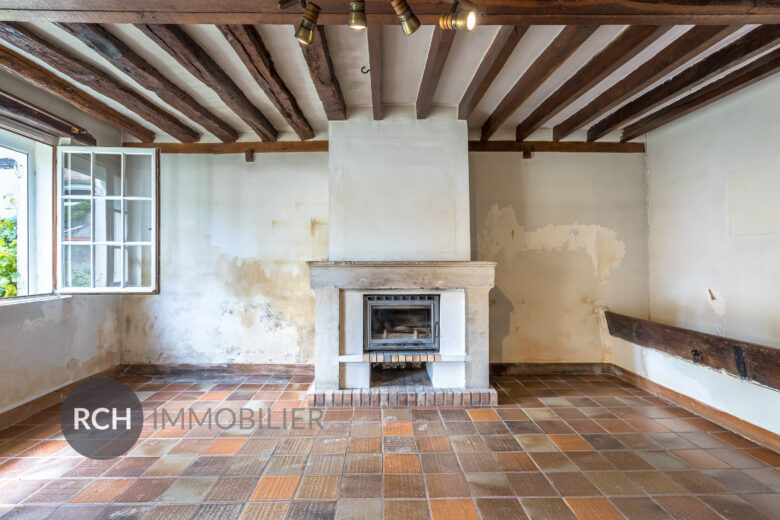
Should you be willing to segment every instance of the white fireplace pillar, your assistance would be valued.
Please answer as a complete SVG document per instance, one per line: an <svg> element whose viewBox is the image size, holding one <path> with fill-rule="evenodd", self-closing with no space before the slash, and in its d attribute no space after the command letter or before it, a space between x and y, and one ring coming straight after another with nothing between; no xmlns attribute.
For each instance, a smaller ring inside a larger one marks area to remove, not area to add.
<svg viewBox="0 0 780 520"><path fill-rule="evenodd" d="M314 288L315 296L315 379L318 390L334 390L339 388L340 304L340 292L338 288L321 288Z"/></svg>

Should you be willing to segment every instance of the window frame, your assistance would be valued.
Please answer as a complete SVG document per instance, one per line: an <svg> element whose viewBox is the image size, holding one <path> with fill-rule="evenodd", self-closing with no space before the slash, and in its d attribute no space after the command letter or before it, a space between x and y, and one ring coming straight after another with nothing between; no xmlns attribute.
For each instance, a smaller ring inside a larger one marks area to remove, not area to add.
<svg viewBox="0 0 780 520"><path fill-rule="evenodd" d="M59 146L56 151L56 163L55 184L56 196L54 265L55 269L54 287L57 294L68 295L155 295L160 293L160 154L159 148ZM63 249L67 242L63 241L63 185L64 159L65 153L90 154L90 198L82 200L90 200L91 239L89 243L91 259L90 278L92 287L64 287L62 283L64 279L62 260ZM94 193L94 155L109 155L121 155L121 194L117 199L122 201L122 223L123 235L120 243L122 250L122 274L121 287L94 287L95 278L94 249L99 242L94 241L95 226L94 201L104 197L96 197ZM125 184L124 180L125 158L129 155L150 156L152 161L151 220L151 284L150 288L140 287L126 287L125 260L125 248L135 243L125 241L124 228L125 201L138 199L124 197Z"/></svg>

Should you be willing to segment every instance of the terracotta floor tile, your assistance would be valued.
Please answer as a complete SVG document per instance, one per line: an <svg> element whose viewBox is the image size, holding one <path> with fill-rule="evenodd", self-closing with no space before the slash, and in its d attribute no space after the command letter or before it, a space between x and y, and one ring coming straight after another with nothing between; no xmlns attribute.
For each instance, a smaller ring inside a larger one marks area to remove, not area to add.
<svg viewBox="0 0 780 520"><path fill-rule="evenodd" d="M220 478L214 485L205 499L209 501L243 501L247 500L259 482L259 478L249 477L238 477L234 478Z"/></svg>
<svg viewBox="0 0 780 520"><path fill-rule="evenodd" d="M375 437L368 437L366 438L350 438L348 450L349 453L377 453L381 452L382 445L381 438Z"/></svg>
<svg viewBox="0 0 780 520"><path fill-rule="evenodd" d="M183 477L176 480L159 499L160 502L169 502L192 503L202 501L212 486L217 482L217 477Z"/></svg>
<svg viewBox="0 0 780 520"><path fill-rule="evenodd" d="M349 453L346 457L345 464L345 473L382 473L382 454Z"/></svg>
<svg viewBox="0 0 780 520"><path fill-rule="evenodd" d="M240 520L285 520L291 502L256 502L247 504L241 514Z"/></svg>
<svg viewBox="0 0 780 520"><path fill-rule="evenodd" d="M381 518L382 514L382 501L379 499L361 499L357 500L347 499L337 501L335 520L376 520Z"/></svg>
<svg viewBox="0 0 780 520"><path fill-rule="evenodd" d="M382 494L382 475L346 475L342 477L340 498L379 498Z"/></svg>
<svg viewBox="0 0 780 520"><path fill-rule="evenodd" d="M419 450L422 453L445 452L450 452L452 449L449 439L446 437L424 437L415 439Z"/></svg>
<svg viewBox="0 0 780 520"><path fill-rule="evenodd" d="M318 475L314 476L303 476L298 487L298 490L295 496L296 500L333 500L338 498L341 481L341 475Z"/></svg>
<svg viewBox="0 0 780 520"><path fill-rule="evenodd" d="M384 498L425 498L425 487L421 475L384 475Z"/></svg>
<svg viewBox="0 0 780 520"><path fill-rule="evenodd" d="M460 473L461 470L459 464L458 459L453 453L428 453L420 455L423 473Z"/></svg>
<svg viewBox="0 0 780 520"><path fill-rule="evenodd" d="M498 415L493 409L489 408L477 408L473 409L468 409L466 410L469 416L472 421L498 421L501 419Z"/></svg>
<svg viewBox="0 0 780 520"><path fill-rule="evenodd" d="M713 479L697 471L670 471L665 473L668 477L691 493L697 494L714 493L722 493L727 490L719 483Z"/></svg>
<svg viewBox="0 0 780 520"><path fill-rule="evenodd" d="M220 438L214 440L206 449L203 453L206 455L233 455L239 452L247 440L243 438Z"/></svg>
<svg viewBox="0 0 780 520"><path fill-rule="evenodd" d="M116 497L115 502L122 503L137 503L154 502L173 484L175 479L171 478L146 478L137 480L124 491Z"/></svg>
<svg viewBox="0 0 780 520"><path fill-rule="evenodd" d="M497 461L492 457L490 453L480 452L476 453L461 453L457 455L464 472L492 472L501 471Z"/></svg>
<svg viewBox="0 0 780 520"><path fill-rule="evenodd" d="M191 517L190 516L198 506L194 504L190 504L186 505L159 505L154 507L144 516L144 520L178 520Z"/></svg>
<svg viewBox="0 0 780 520"><path fill-rule="evenodd" d="M573 511L579 520L623 520L624 518L606 498L564 498L564 500Z"/></svg>
<svg viewBox="0 0 780 520"><path fill-rule="evenodd" d="M569 452L565 455L580 469L586 471L591 470L595 471L600 470L612 470L616 469L604 456L596 452Z"/></svg>
<svg viewBox="0 0 780 520"><path fill-rule="evenodd" d="M515 435L516 439L521 445L525 451L532 452L540 452L557 451L559 450L556 444L551 441L549 437L545 435L524 434L522 435Z"/></svg>
<svg viewBox="0 0 780 520"><path fill-rule="evenodd" d="M526 453L520 452L497 452L492 454L502 471L506 472L519 471L534 471L537 469L531 458Z"/></svg>
<svg viewBox="0 0 780 520"><path fill-rule="evenodd" d="M315 501L292 502L287 519L290 520L327 520L334 519L336 512L336 502Z"/></svg>
<svg viewBox="0 0 780 520"><path fill-rule="evenodd" d="M412 422L394 422L392 421L383 423L382 428L382 434L385 436L413 436Z"/></svg>
<svg viewBox="0 0 780 520"><path fill-rule="evenodd" d="M606 452L603 454L605 458L617 468L621 470L650 470L654 469L651 465L635 453L626 451L617 451L615 452Z"/></svg>
<svg viewBox="0 0 780 520"><path fill-rule="evenodd" d="M382 451L385 453L416 453L417 447L415 438L410 436L389 436L382 439Z"/></svg>
<svg viewBox="0 0 780 520"><path fill-rule="evenodd" d="M611 496L642 495L641 489L630 480L623 472L617 471L604 471L602 472L586 472L586 475L591 481L604 495Z"/></svg>
<svg viewBox="0 0 780 520"><path fill-rule="evenodd" d="M577 497L598 496L600 493L597 488L593 485L583 473L577 472L552 472L547 474L547 478L551 481L554 487L559 491L560 495L566 497L568 496Z"/></svg>
<svg viewBox="0 0 780 520"><path fill-rule="evenodd" d="M234 504L203 504L198 507L193 514L193 518L197 518L199 520L236 520L239 516L244 504L236 503Z"/></svg>
<svg viewBox="0 0 780 520"><path fill-rule="evenodd" d="M460 474L453 473L451 474L426 474L425 479L429 497L434 498L445 498L470 497L469 487L465 478Z"/></svg>
<svg viewBox="0 0 780 520"><path fill-rule="evenodd" d="M527 517L520 504L517 498L478 498L475 502L483 520L506 520L510 519L517 520L527 520Z"/></svg>
<svg viewBox="0 0 780 520"><path fill-rule="evenodd" d="M643 497L620 497L611 499L617 508L630 520L669 520L672 518L657 504L649 498Z"/></svg>
<svg viewBox="0 0 780 520"><path fill-rule="evenodd" d="M503 472L472 472L465 473L465 477L470 487L473 496L477 497L498 496L510 496L514 494Z"/></svg>
<svg viewBox="0 0 780 520"><path fill-rule="evenodd" d="M562 499L556 498L523 498L521 500L530 520L577 520L576 517Z"/></svg>
<svg viewBox="0 0 780 520"><path fill-rule="evenodd" d="M391 501L384 501L384 520L426 520L431 519L427 500L393 500Z"/></svg>
<svg viewBox="0 0 780 520"><path fill-rule="evenodd" d="M300 478L299 476L264 476L259 481L254 491L251 495L250 500L288 500L292 499L298 486Z"/></svg>
<svg viewBox="0 0 780 520"><path fill-rule="evenodd" d="M98 479L90 484L70 500L71 503L107 503L111 502L134 482L134 479Z"/></svg>
<svg viewBox="0 0 780 520"><path fill-rule="evenodd" d="M137 477L141 475L151 467L159 458L154 457L125 457L121 459L103 474L108 477Z"/></svg>
<svg viewBox="0 0 780 520"><path fill-rule="evenodd" d="M326 437L320 437L315 440L313 446L310 447L312 453L319 454L343 454L347 452L348 441L347 439ZM307 453L305 443L301 443L295 448L299 450L298 453Z"/></svg>
<svg viewBox="0 0 780 520"><path fill-rule="evenodd" d="M421 473L421 469L419 457L417 455L409 454L388 454L384 456L384 473Z"/></svg>
<svg viewBox="0 0 780 520"><path fill-rule="evenodd" d="M705 470L701 472L718 482L732 493L771 493L773 490L765 485L749 476L745 473L739 470L733 469L715 469L711 470Z"/></svg>
<svg viewBox="0 0 780 520"><path fill-rule="evenodd" d="M299 475L303 473L307 460L307 456L297 455L275 455L269 459L263 473L265 475Z"/></svg>
<svg viewBox="0 0 780 520"><path fill-rule="evenodd" d="M721 518L702 502L698 498L690 496L657 496L652 498L656 502L675 518L675 520L721 520Z"/></svg>
<svg viewBox="0 0 780 520"><path fill-rule="evenodd" d="M308 460L304 473L307 474L340 474L344 471L345 457L344 455L311 455Z"/></svg>
<svg viewBox="0 0 780 520"><path fill-rule="evenodd" d="M566 435L552 434L548 436L553 443L562 451L592 451L593 447L588 444L583 438L578 435Z"/></svg>
<svg viewBox="0 0 780 520"><path fill-rule="evenodd" d="M745 494L741 495L741 498L766 514L770 517L777 516L780 511L780 494L775 493L767 494L751 493L753 494Z"/></svg>
<svg viewBox="0 0 780 520"><path fill-rule="evenodd" d="M455 518L462 520L479 520L479 516L475 507L474 502L470 499L434 499L429 502L433 520L451 520Z"/></svg>
<svg viewBox="0 0 780 520"><path fill-rule="evenodd" d="M558 452L535 452L530 454L530 455L536 465L544 471L573 471L577 470L576 466L562 453Z"/></svg>
<svg viewBox="0 0 780 520"><path fill-rule="evenodd" d="M685 493L685 490L662 473L657 471L638 471L624 473L648 495L663 494L672 494Z"/></svg>
<svg viewBox="0 0 780 520"><path fill-rule="evenodd" d="M520 497L543 497L558 496L557 492L552 486L542 472L520 472L518 473L507 473L507 478L516 495Z"/></svg>
<svg viewBox="0 0 780 520"><path fill-rule="evenodd" d="M35 492L24 501L26 503L49 504L61 504L69 500L91 482L86 479L59 479L50 482ZM19 502L19 499L14 502Z"/></svg>

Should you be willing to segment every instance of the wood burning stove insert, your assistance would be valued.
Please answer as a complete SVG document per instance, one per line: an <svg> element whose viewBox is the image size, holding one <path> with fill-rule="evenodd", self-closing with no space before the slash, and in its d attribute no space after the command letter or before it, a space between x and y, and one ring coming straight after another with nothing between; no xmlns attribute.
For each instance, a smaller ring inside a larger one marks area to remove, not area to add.
<svg viewBox="0 0 780 520"><path fill-rule="evenodd" d="M364 295L364 352L377 351L400 351L423 350L431 352L439 352L439 295L429 294L384 294L380 295Z"/></svg>

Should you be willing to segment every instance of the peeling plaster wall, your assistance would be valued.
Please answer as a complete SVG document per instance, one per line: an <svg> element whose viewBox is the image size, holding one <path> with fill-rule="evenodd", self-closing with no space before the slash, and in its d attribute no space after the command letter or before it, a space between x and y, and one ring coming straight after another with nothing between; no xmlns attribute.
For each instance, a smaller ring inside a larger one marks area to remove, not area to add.
<svg viewBox="0 0 780 520"><path fill-rule="evenodd" d="M254 163L245 163L243 155L163 155L161 167L161 294L157 296L127 296L122 299L122 363L180 363L191 364L240 363L305 363L313 361L314 302L305 261L326 259L328 254L328 153L321 153L257 154Z"/></svg>
<svg viewBox="0 0 780 520"><path fill-rule="evenodd" d="M647 315L647 238L646 185L644 156L631 154L570 154L538 153L531 159L523 159L520 153L470 153L472 258L497 261L496 286L490 293L490 362L601 362L603 357L598 314L601 305L609 305L642 317Z"/></svg>

